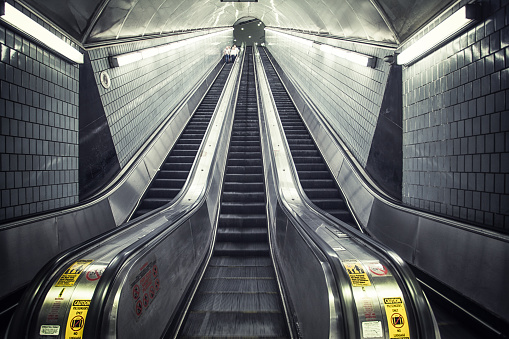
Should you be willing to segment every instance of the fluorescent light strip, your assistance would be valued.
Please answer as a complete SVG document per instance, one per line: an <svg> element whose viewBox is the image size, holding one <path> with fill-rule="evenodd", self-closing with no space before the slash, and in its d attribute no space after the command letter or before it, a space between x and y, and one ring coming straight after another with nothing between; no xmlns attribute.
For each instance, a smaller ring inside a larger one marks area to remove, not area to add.
<svg viewBox="0 0 509 339"><path fill-rule="evenodd" d="M311 40L302 38L292 35L280 32L280 31L275 30L268 28L263 29L266 31L272 32L276 34L281 35L287 38L302 44L306 46L310 47L312 46L314 42Z"/></svg>
<svg viewBox="0 0 509 339"><path fill-rule="evenodd" d="M329 45L321 44L320 46L320 50L326 53L328 53L350 61L366 67L375 67L375 63L376 59L373 57L349 51L334 47Z"/></svg>
<svg viewBox="0 0 509 339"><path fill-rule="evenodd" d="M324 44L318 44L321 51L326 53L331 54L350 61L366 67L370 67L374 68L376 64L376 58L374 57L350 51L333 46ZM314 41L298 37L268 28L265 28L265 30L278 34L295 41L305 45L309 47L313 46Z"/></svg>
<svg viewBox="0 0 509 339"><path fill-rule="evenodd" d="M50 49L63 56L69 60L81 64L85 61L82 53L72 47L61 39L39 24L9 4L5 2L5 14L0 17L4 21L16 28L16 29L40 42Z"/></svg>
<svg viewBox="0 0 509 339"><path fill-rule="evenodd" d="M434 48L460 31L469 24L475 20L476 13L475 12L476 8L466 6L461 8L414 43L397 56L397 63L400 65L405 65L410 63Z"/></svg>
<svg viewBox="0 0 509 339"><path fill-rule="evenodd" d="M231 31L233 31L233 27L220 31L192 38L182 40L159 46L145 49L134 52L110 57L110 63L111 67L119 67L142 60L150 58L170 51L175 49L180 48L192 43L195 43L203 39L212 37L212 36Z"/></svg>

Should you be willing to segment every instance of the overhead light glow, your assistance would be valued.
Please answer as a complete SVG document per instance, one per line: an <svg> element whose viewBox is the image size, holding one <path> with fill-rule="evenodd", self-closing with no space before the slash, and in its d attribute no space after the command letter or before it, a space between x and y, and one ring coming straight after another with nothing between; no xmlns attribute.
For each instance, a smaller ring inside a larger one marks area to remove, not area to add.
<svg viewBox="0 0 509 339"><path fill-rule="evenodd" d="M307 46L310 47L313 45L313 41L288 34L284 33L268 28L264 28L265 31L273 32L273 33L284 36L285 37L292 40Z"/></svg>
<svg viewBox="0 0 509 339"><path fill-rule="evenodd" d="M183 47L189 44L194 43L206 38L229 31L233 31L233 27L220 31L192 38L186 39L155 47L153 47L138 51L120 55L110 57L110 63L111 67L119 67L135 62L153 57L157 55L163 54L175 49Z"/></svg>
<svg viewBox="0 0 509 339"><path fill-rule="evenodd" d="M376 65L376 58L374 57L358 53L342 49L334 46L323 44L316 44L321 51L326 53L331 54L350 61L366 67L370 67L374 68ZM285 36L285 37L298 42L307 46L313 46L315 42L311 40L306 39L283 33L272 29L265 28L265 30L281 35Z"/></svg>
<svg viewBox="0 0 509 339"><path fill-rule="evenodd" d="M468 25L478 18L480 11L479 5L466 5L450 16L410 46L397 56L397 63L400 65L408 64L416 60L421 56L430 51L459 32Z"/></svg>
<svg viewBox="0 0 509 339"><path fill-rule="evenodd" d="M331 54L350 61L366 67L370 67L374 68L376 65L376 58L374 57L361 54L355 52L349 51L332 46L323 44L320 46L320 50L326 53Z"/></svg>
<svg viewBox="0 0 509 339"><path fill-rule="evenodd" d="M0 18L24 34L30 36L50 49L63 56L70 61L81 64L85 61L82 53L72 47L61 39L39 24L24 14L8 3L4 3L4 14L0 16ZM1 1L0 2L0 6L2 6Z"/></svg>

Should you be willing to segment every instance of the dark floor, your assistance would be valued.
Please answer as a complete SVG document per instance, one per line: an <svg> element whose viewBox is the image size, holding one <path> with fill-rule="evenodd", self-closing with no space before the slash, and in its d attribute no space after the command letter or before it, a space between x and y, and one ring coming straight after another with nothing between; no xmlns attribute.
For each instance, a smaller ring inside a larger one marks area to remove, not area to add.
<svg viewBox="0 0 509 339"><path fill-rule="evenodd" d="M492 338L488 335L487 337L486 333L480 333L479 330L471 326L466 320L460 319L455 318L451 312L443 307L438 303L430 299L429 301L433 310L436 319L438 324L441 336L441 339L479 339Z"/></svg>

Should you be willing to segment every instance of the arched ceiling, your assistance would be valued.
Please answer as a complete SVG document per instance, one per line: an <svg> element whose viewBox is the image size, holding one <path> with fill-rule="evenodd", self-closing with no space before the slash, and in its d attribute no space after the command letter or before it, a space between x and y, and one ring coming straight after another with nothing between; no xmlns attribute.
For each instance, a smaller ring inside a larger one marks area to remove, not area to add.
<svg viewBox="0 0 509 339"><path fill-rule="evenodd" d="M125 38L141 37L191 29L231 26L238 20L244 17L254 17L263 21L265 25L269 26L325 33L339 37L397 44L403 41L447 6L454 0L261 0L257 2L222 2L218 0L46 0L19 0L43 14L76 39L84 44L102 42Z"/></svg>

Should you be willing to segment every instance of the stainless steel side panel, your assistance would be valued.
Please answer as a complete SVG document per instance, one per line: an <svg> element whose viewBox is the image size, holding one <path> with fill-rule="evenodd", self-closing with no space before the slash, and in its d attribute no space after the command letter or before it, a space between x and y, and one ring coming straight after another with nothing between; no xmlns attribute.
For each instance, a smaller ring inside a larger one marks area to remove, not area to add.
<svg viewBox="0 0 509 339"><path fill-rule="evenodd" d="M144 163L143 163L133 171L132 171L128 180L112 194L108 198L115 221L116 226L123 223L137 204L147 187L150 183L151 177L147 171Z"/></svg>
<svg viewBox="0 0 509 339"><path fill-rule="evenodd" d="M0 238L0 257L5 258L0 273L0 292L4 295L19 288L25 283L33 278L33 276L40 268L60 250L59 243L54 241L58 236L58 228L56 218L51 218L38 223L25 227L2 230Z"/></svg>
<svg viewBox="0 0 509 339"><path fill-rule="evenodd" d="M104 200L88 208L88 213L83 213L81 210L74 213L68 213L63 215L57 219L57 224L59 244L59 252L69 248L80 243L85 239L89 239L102 233L105 231L104 226L109 224L111 229L115 224L114 217L107 201Z"/></svg>
<svg viewBox="0 0 509 339"><path fill-rule="evenodd" d="M366 191L365 187L358 184L354 177L355 176L347 161L345 160L335 176L335 178L341 188L343 193L349 202L353 212L356 216L362 225L367 225L369 221L372 207L374 201L374 197Z"/></svg>
<svg viewBox="0 0 509 339"><path fill-rule="evenodd" d="M309 246L288 219L279 205L276 211L277 216L276 227L276 238L277 242L276 253L281 264L282 274L286 289L290 295L292 303L301 333L303 338L330 338L330 304L328 287L323 270L324 258L320 259L311 251Z"/></svg>
<svg viewBox="0 0 509 339"><path fill-rule="evenodd" d="M159 243L157 247L129 264L130 268L123 283L126 292L120 294L117 307L121 312L116 313L116 338L147 338L152 336L146 330L150 328L150 333L162 333L173 310L176 310L182 294L192 279L201 262L210 241L211 233L210 221L208 217L207 207L205 203L196 214ZM146 275L139 278L144 266L152 263L157 267L157 275L153 273L154 269ZM137 304L139 299L134 299L133 292L134 288L140 288L141 312L137 311ZM145 293L148 293L148 302L145 307ZM148 289L144 289L144 285L149 285Z"/></svg>

